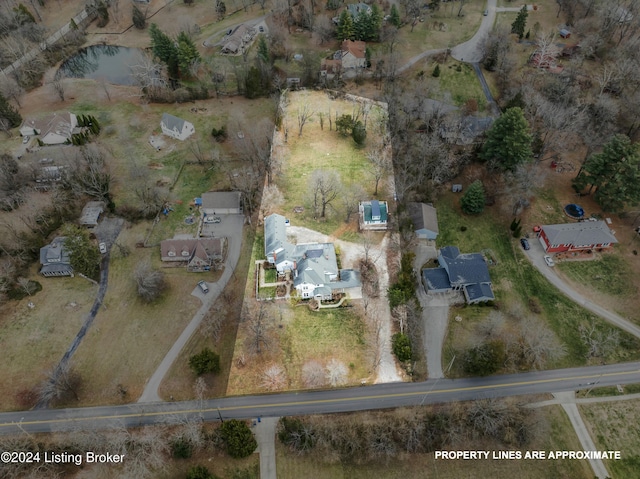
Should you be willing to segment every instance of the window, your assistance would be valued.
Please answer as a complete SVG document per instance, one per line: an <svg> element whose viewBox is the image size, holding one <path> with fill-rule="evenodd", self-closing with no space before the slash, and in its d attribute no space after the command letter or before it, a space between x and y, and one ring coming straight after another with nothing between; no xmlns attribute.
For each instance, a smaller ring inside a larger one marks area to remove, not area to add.
<svg viewBox="0 0 640 479"><path fill-rule="evenodd" d="M169 251L168 254L169 257L175 257L176 255L175 251Z"/></svg>

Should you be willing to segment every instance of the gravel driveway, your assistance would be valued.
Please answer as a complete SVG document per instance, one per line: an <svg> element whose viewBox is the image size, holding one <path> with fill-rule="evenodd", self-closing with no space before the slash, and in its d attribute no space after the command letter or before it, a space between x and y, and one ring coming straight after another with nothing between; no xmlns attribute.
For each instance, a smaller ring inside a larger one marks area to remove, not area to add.
<svg viewBox="0 0 640 479"><path fill-rule="evenodd" d="M389 305L384 294L373 302L373 311L382 319L381 332L382 341L379 352L380 361L377 372L375 383L397 382L402 380L398 373L395 359L392 354L391 341L392 320ZM332 242L340 248L342 266L347 269L352 268L356 269L358 259L364 256L364 245L335 239L305 227L291 226L287 229L288 236L293 242L298 244ZM390 234L387 234L381 243L370 248L369 255L373 260L379 273L379 283L380 291L387 291L389 283L389 278L387 268L387 250L389 242Z"/></svg>

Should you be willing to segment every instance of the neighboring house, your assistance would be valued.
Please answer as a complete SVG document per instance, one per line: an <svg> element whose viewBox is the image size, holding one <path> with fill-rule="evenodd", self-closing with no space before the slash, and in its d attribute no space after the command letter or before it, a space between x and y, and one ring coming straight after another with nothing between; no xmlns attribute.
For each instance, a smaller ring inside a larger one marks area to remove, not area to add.
<svg viewBox="0 0 640 479"><path fill-rule="evenodd" d="M242 214L243 211L241 193L237 191L232 191L230 192L207 192L202 194L201 199L201 204L202 210L205 216L209 215L232 214Z"/></svg>
<svg viewBox="0 0 640 479"><path fill-rule="evenodd" d="M461 145L468 145L473 143L490 128L493 123L494 119L490 117L479 117L468 115L459 117L450 117L449 121L444 122L440 128L440 136L449 143Z"/></svg>
<svg viewBox="0 0 640 479"><path fill-rule="evenodd" d="M561 38L567 39L565 38L570 38L571 34L571 33L568 29L564 28L561 28L559 32Z"/></svg>
<svg viewBox="0 0 640 479"><path fill-rule="evenodd" d="M549 253L597 250L609 248L618 241L613 234L604 221L583 221L583 222L563 224L547 225L540 226L539 239L545 251Z"/></svg>
<svg viewBox="0 0 640 479"><path fill-rule="evenodd" d="M246 46L251 43L256 34L255 28L242 24L237 27L228 35L223 40L223 44L221 52L225 54L235 54L243 52Z"/></svg>
<svg viewBox="0 0 640 479"><path fill-rule="evenodd" d="M373 201L359 202L359 207L360 229L367 230L387 230L388 214L388 205L386 201L371 200Z"/></svg>
<svg viewBox="0 0 640 479"><path fill-rule="evenodd" d="M360 291L361 286L360 273L354 270L347 269L339 270L334 245L330 243L321 243L294 245L288 242L286 236L286 217L276 214L266 216L264 224L265 246L265 256L268 262L275 265L279 274L291 273L294 286L302 298L307 299L314 298L323 300L331 299L334 293L355 293Z"/></svg>
<svg viewBox="0 0 640 479"><path fill-rule="evenodd" d="M414 227L414 233L418 239L436 240L439 232L436 209L431 205L423 203L408 203L408 213Z"/></svg>
<svg viewBox="0 0 640 479"><path fill-rule="evenodd" d="M46 145L64 144L71 141L72 134L77 127L77 116L69 112L57 113L38 119L26 119L20 129L21 136L34 136L39 135L40 141Z"/></svg>
<svg viewBox="0 0 640 479"><path fill-rule="evenodd" d="M64 171L64 166L45 166L38 169L35 175L35 179L36 183L45 183L59 181L62 179L63 169Z"/></svg>
<svg viewBox="0 0 640 479"><path fill-rule="evenodd" d="M333 59L341 61L341 69L346 70L358 68L366 68L366 59L365 55L366 49L366 43L363 41L358 41L344 40L341 45L341 49L334 54Z"/></svg>
<svg viewBox="0 0 640 479"><path fill-rule="evenodd" d="M422 281L427 293L434 293L454 291L462 291L468 304L474 304L494 300L495 298L487 265L482 255L478 253L462 254L456 246L448 246L440 249L438 257L439 267L422 269Z"/></svg>
<svg viewBox="0 0 640 479"><path fill-rule="evenodd" d="M56 237L50 244L45 246L40 249L40 261L41 265L40 274L46 277L65 276L74 276L72 267L70 261L69 254L64 247L64 244L66 237Z"/></svg>
<svg viewBox="0 0 640 479"><path fill-rule="evenodd" d="M89 201L84 207L81 214L80 223L83 226L89 227L89 228L97 226L100 216L104 211L105 203L101 201Z"/></svg>
<svg viewBox="0 0 640 479"><path fill-rule="evenodd" d="M193 124L187 121L169 114L167 113L163 113L161 121L161 128L164 135L183 141L193 134L195 131Z"/></svg>
<svg viewBox="0 0 640 479"><path fill-rule="evenodd" d="M168 240L161 241L161 261L168 262L184 263L188 271L193 272L207 271L215 267L216 263L221 262L223 258L225 238L198 239L194 238L180 239L175 238Z"/></svg>
<svg viewBox="0 0 640 479"><path fill-rule="evenodd" d="M352 18L354 19L362 12L370 15L372 10L370 6L365 3L356 3L354 4L348 4L346 7L347 11L351 14Z"/></svg>

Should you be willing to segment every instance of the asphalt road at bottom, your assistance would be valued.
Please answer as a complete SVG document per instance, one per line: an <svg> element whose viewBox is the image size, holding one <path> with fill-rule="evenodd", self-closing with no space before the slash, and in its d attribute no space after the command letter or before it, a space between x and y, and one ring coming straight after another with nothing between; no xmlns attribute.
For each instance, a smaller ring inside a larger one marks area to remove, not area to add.
<svg viewBox="0 0 640 479"><path fill-rule="evenodd" d="M555 370L479 378L450 380L446 379L436 379L418 383L391 383L362 387L294 393L231 397L202 401L175 402L169 403L164 402L83 408L38 410L4 413L0 413L0 434L90 430L147 425L188 417L212 421L231 418L274 417L380 409L426 404L444 403L486 398L557 392L592 387L622 384L640 383L640 362Z"/></svg>

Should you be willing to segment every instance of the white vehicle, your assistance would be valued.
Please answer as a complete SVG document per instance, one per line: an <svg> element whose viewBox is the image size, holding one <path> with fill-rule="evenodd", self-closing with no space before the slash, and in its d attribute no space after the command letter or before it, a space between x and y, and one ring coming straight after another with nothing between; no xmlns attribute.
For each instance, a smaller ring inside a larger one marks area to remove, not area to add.
<svg viewBox="0 0 640 479"><path fill-rule="evenodd" d="M27 144L29 142L30 138L29 136L25 136L22 141L23 144Z"/></svg>
<svg viewBox="0 0 640 479"><path fill-rule="evenodd" d="M547 255L545 255L544 258L544 260L547 265L547 266L551 267L555 266L555 263L552 257Z"/></svg>
<svg viewBox="0 0 640 479"><path fill-rule="evenodd" d="M107 252L107 250L106 243L102 242L100 243L99 244L99 249L101 254L106 254Z"/></svg>

